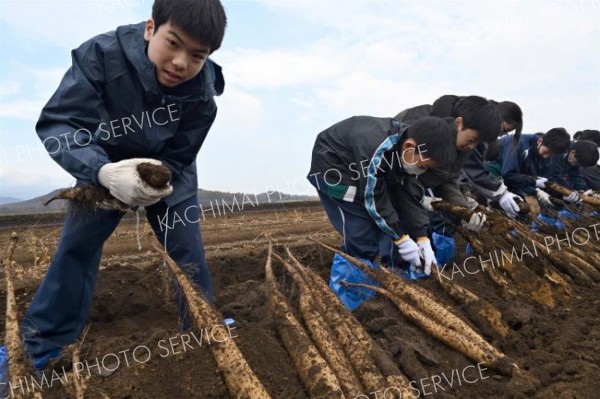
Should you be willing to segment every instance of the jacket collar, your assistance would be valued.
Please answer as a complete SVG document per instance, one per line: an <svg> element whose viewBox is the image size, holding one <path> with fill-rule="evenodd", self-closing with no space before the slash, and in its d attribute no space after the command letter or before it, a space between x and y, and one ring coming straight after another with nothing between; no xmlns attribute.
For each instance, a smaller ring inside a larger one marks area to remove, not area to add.
<svg viewBox="0 0 600 399"><path fill-rule="evenodd" d="M147 92L161 96L166 96L184 102L194 102L200 100L205 100L214 96L222 95L224 88L224 80L220 66L208 59L199 74L192 79L173 88L165 88L160 85L156 78L156 67L149 59L146 53L147 43L144 38L145 21L137 24L121 26L117 28L117 38L126 57L135 69L143 86Z"/></svg>

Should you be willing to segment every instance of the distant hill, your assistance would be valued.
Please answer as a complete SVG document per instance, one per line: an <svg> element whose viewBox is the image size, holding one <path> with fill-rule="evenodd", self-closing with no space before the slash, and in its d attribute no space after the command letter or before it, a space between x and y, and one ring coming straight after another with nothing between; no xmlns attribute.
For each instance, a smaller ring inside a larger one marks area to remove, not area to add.
<svg viewBox="0 0 600 399"><path fill-rule="evenodd" d="M0 214L22 214L41 213L56 212L64 209L65 205L65 201L61 200L59 201L55 201L47 206L48 207L43 206L43 203L59 193L62 189L57 189L47 194L27 200L14 203L4 204L0 205Z"/></svg>
<svg viewBox="0 0 600 399"><path fill-rule="evenodd" d="M10 197L0 197L0 205L14 203L22 201L21 199Z"/></svg>
<svg viewBox="0 0 600 399"><path fill-rule="evenodd" d="M256 194L222 192L218 191L212 191L200 189L199 192L200 204L206 209L212 205L215 213L223 210L229 213L231 209L239 210L248 209L262 204L280 202L317 200L317 196L294 195L290 195L277 192L272 192ZM0 203L0 215L15 214L32 214L56 212L64 210L67 202L63 200L54 201L46 207L42 204L62 190L58 189L47 194L27 200L13 203Z"/></svg>

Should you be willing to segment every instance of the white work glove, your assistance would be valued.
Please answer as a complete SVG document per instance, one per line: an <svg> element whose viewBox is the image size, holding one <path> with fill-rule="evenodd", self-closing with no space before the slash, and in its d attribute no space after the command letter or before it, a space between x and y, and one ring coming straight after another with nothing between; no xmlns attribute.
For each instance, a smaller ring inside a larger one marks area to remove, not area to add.
<svg viewBox="0 0 600 399"><path fill-rule="evenodd" d="M419 246L406 234L397 241L395 243L398 248L399 253L402 259L408 263L413 265L416 267L420 267L421 263L419 254L420 250Z"/></svg>
<svg viewBox="0 0 600 399"><path fill-rule="evenodd" d="M431 274L432 265L437 265L437 260L436 262L435 254L431 246L430 240L426 237L419 237L417 241L419 249L419 253L420 257L424 260L424 272L427 276Z"/></svg>
<svg viewBox="0 0 600 399"><path fill-rule="evenodd" d="M100 184L108 189L113 196L125 204L133 206L148 206L157 202L162 198L168 195L173 191L173 187L169 184L167 188L160 190L155 189L143 182L137 170L137 166L142 163L152 163L156 165L162 165L160 161L154 159L140 158L134 158L113 163L109 163L101 167L98 173L98 180Z"/></svg>
<svg viewBox="0 0 600 399"><path fill-rule="evenodd" d="M499 199L499 204L502 209L506 214L508 216L515 219L521 209L515 200L515 197L519 198L523 201L521 197L510 192L506 191Z"/></svg>
<svg viewBox="0 0 600 399"><path fill-rule="evenodd" d="M468 222L464 220L461 222L462 226L469 230L476 232L480 232L484 226L487 220L487 216L481 212L477 212L473 214Z"/></svg>
<svg viewBox="0 0 600 399"><path fill-rule="evenodd" d="M538 201L539 204L543 207L553 207L553 205L551 201L550 200L550 195L544 191L540 189L539 188L536 192L536 197Z"/></svg>
<svg viewBox="0 0 600 399"><path fill-rule="evenodd" d="M538 177L535 184L536 188L542 189L545 188L545 185L548 180L547 178L542 177Z"/></svg>
<svg viewBox="0 0 600 399"><path fill-rule="evenodd" d="M421 201L422 206L428 211L431 212L435 212L431 204L435 202L443 200L440 198L428 196L423 196L422 200Z"/></svg>
<svg viewBox="0 0 600 399"><path fill-rule="evenodd" d="M571 203L574 203L579 201L580 199L579 193L577 191L573 191L570 195L564 196L562 197L564 201Z"/></svg>
<svg viewBox="0 0 600 399"><path fill-rule="evenodd" d="M590 189L582 193L585 195L593 198L600 199L600 193L598 193L591 189Z"/></svg>
<svg viewBox="0 0 600 399"><path fill-rule="evenodd" d="M468 209L472 211L479 207L479 203L475 199L469 196L465 196L465 197L467 201L467 205Z"/></svg>

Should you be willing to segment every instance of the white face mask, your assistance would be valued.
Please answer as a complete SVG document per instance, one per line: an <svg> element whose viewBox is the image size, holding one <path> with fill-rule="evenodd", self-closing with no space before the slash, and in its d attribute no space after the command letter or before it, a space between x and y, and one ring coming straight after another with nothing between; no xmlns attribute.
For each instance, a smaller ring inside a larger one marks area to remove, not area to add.
<svg viewBox="0 0 600 399"><path fill-rule="evenodd" d="M422 174L427 171L426 170L426 169L419 168L416 164L405 164L404 167L404 171L408 174L417 176Z"/></svg>

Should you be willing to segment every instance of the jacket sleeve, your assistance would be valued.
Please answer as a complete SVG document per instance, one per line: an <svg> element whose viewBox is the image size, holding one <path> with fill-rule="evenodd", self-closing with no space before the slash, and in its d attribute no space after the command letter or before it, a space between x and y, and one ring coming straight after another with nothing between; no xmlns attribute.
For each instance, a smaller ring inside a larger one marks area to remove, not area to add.
<svg viewBox="0 0 600 399"><path fill-rule="evenodd" d="M547 177L551 180L563 186L568 188L572 188L573 186L568 179L568 168L565 164L565 160L563 158L563 154L558 154L552 156L550 160L549 172Z"/></svg>
<svg viewBox="0 0 600 399"><path fill-rule="evenodd" d="M406 231L400 222L398 213L394 207L391 196L391 192L386 183L386 174L391 172L383 167L386 162L382 162L386 152L390 151L399 140L398 135L392 135L382 142L371 158L366 175L366 181L364 190L364 198L366 210L380 229L395 241L405 235Z"/></svg>
<svg viewBox="0 0 600 399"><path fill-rule="evenodd" d="M524 190L531 187L535 187L536 179L534 177L520 173L519 150L516 146L512 145L511 136L507 136L503 139L502 158L502 175L507 186Z"/></svg>
<svg viewBox="0 0 600 399"><path fill-rule="evenodd" d="M165 163L171 170L175 174L180 174L184 168L193 163L216 117L217 109L214 99L210 99L209 101L194 109L189 116L184 119L176 135L171 138L157 156L157 158Z"/></svg>
<svg viewBox="0 0 600 399"><path fill-rule="evenodd" d="M581 167L577 166L569 170L569 180L575 190L582 190L584 191L590 189L581 170Z"/></svg>
<svg viewBox="0 0 600 399"><path fill-rule="evenodd" d="M485 162L487 147L486 143L480 143L471 153L464 165L462 170L462 174L467 180L472 189L480 193L490 199L494 199L504 193L506 189L501 178L490 173L489 169Z"/></svg>
<svg viewBox="0 0 600 399"><path fill-rule="evenodd" d="M410 176L405 176L402 182L395 191L394 199L397 203L397 209L401 209L401 216L406 225L409 235L415 238L427 236L430 224L429 213L421 204L424 193L424 189L416 177Z"/></svg>
<svg viewBox="0 0 600 399"><path fill-rule="evenodd" d="M58 88L43 109L36 125L36 130L50 156L65 170L79 180L89 184L98 185L97 176L98 170L104 165L111 162L107 154L98 142L100 123L109 119L102 96L102 87L104 79L104 67L100 59L102 50L96 50L91 41L72 51L72 65L64 76Z"/></svg>

